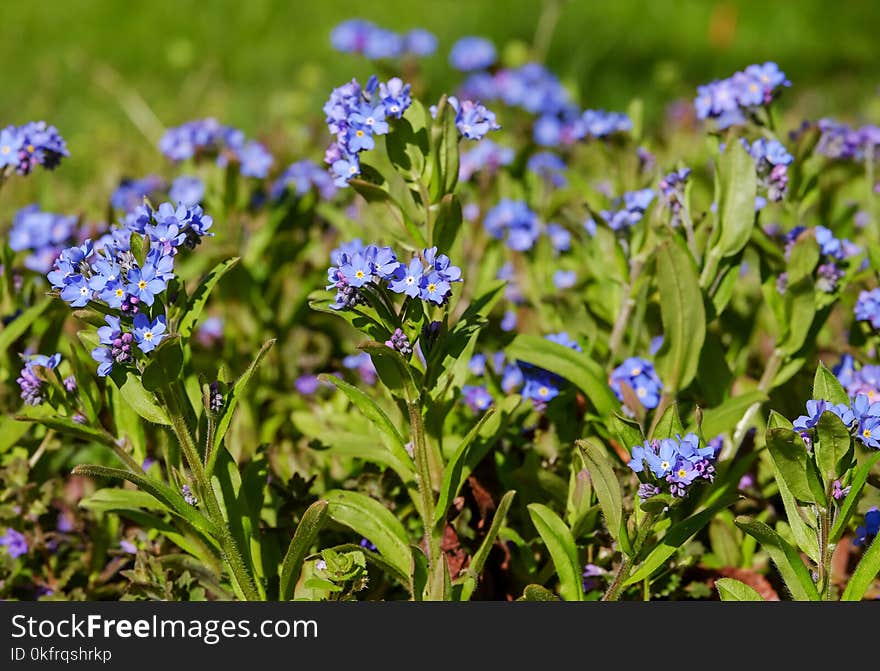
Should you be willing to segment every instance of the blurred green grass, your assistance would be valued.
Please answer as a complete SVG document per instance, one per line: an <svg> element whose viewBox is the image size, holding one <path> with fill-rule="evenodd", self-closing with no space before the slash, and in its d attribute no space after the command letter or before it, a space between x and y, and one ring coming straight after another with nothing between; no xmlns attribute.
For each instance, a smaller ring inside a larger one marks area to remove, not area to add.
<svg viewBox="0 0 880 671"><path fill-rule="evenodd" d="M398 31L420 26L433 30L440 40L438 53L423 63L434 94L453 88L461 77L446 65L447 50L460 35L489 35L509 56L533 43L544 3L538 0L438 0L427 2L391 0L359 6L336 0L321 2L262 0L166 1L74 0L51 2L7 0L0 7L0 62L4 62L0 125L44 118L59 127L74 151L65 168L65 179L74 185L97 184L106 192L121 175L160 171L164 165L154 143L163 126L211 114L244 130L248 135L275 136L286 158L303 156L311 142L301 120L320 117L320 105L330 89L349 78L369 76L372 66L362 57L334 53L329 44L329 31L340 20L358 15ZM569 2L563 2L546 63L578 93L584 106L623 110L633 97L644 97L648 122L661 120L664 106L677 97L692 98L696 84L727 75L750 63L776 59L796 86L788 98L806 116L858 117L867 100L876 97L878 84L876 33L880 4L870 0L831 4L818 0L767 3L758 0Z"/></svg>

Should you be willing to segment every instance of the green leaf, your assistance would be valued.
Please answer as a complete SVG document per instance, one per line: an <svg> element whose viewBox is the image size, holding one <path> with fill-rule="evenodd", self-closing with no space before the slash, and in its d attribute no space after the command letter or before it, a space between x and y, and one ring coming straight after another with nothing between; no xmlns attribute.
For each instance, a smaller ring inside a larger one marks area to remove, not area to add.
<svg viewBox="0 0 880 671"><path fill-rule="evenodd" d="M502 498L496 510L489 530L467 569L460 595L460 601L469 601L476 588L486 560L506 519L507 514L516 492L508 491Z"/></svg>
<svg viewBox="0 0 880 671"><path fill-rule="evenodd" d="M608 385L606 376L598 363L584 354L538 336L521 334L514 339L507 348L508 355L512 358L537 366L563 377L581 389L593 405L600 416L606 416L619 407L619 403Z"/></svg>
<svg viewBox="0 0 880 671"><path fill-rule="evenodd" d="M716 588L722 601L753 601L764 602L763 597L751 587L738 580L730 578L721 578L715 581Z"/></svg>
<svg viewBox="0 0 880 671"><path fill-rule="evenodd" d="M841 597L841 601L860 601L871 586L880 571L880 536L876 536L863 555L851 577Z"/></svg>
<svg viewBox="0 0 880 671"><path fill-rule="evenodd" d="M217 453L231 422L236 406L243 395L255 371L275 342L275 338L266 342L246 370L236 381L227 395L226 401L216 422L212 451L212 457ZM205 470L210 474L211 466Z"/></svg>
<svg viewBox="0 0 880 671"><path fill-rule="evenodd" d="M533 584L529 584L524 589L523 595L517 601L543 602L557 602L560 600L558 596L541 585Z"/></svg>
<svg viewBox="0 0 880 671"><path fill-rule="evenodd" d="M328 514L328 501L320 500L312 504L305 512L297 527L282 563L279 592L279 601L289 601L293 596L295 584L299 577L303 562L324 524Z"/></svg>
<svg viewBox="0 0 880 671"><path fill-rule="evenodd" d="M786 513L787 521L793 537L799 548L818 564L820 560L819 551L819 542L815 530L809 526L801 515L801 508L774 464L774 474ZM815 516L812 506L807 507L808 514Z"/></svg>
<svg viewBox="0 0 880 671"><path fill-rule="evenodd" d="M218 264L203 278L187 303L186 309L177 326L177 331L182 338L189 338L198 322L210 296L215 287L222 277L239 262L239 257L233 257Z"/></svg>
<svg viewBox="0 0 880 671"><path fill-rule="evenodd" d="M705 526L715 516L718 511L730 505L733 500L729 497L721 497L715 504L671 526L658 544L654 546L641 562L638 568L625 582L624 586L631 585L648 578L666 562L675 552Z"/></svg>
<svg viewBox="0 0 880 671"><path fill-rule="evenodd" d="M619 481L609 460L604 450L589 440L578 440L577 444L585 466L590 473L590 477L606 522L606 526L612 537L620 541L625 550L630 546L623 520L623 513L622 496Z"/></svg>
<svg viewBox="0 0 880 671"><path fill-rule="evenodd" d="M874 454L858 466L854 471L850 481L850 492L840 504L838 512L830 534L830 543L836 543L845 531L850 518L854 512L862 491L873 467L880 459L880 452Z"/></svg>
<svg viewBox="0 0 880 671"><path fill-rule="evenodd" d="M155 394L147 391L141 381L133 372L120 370L119 374L114 370L111 376L114 381L119 387L121 397L139 416L150 422L170 426L171 423L164 409L157 404Z"/></svg>
<svg viewBox="0 0 880 671"><path fill-rule="evenodd" d="M320 380L334 385L343 392L356 407L389 439L387 443L390 450L401 464L412 464L412 460L405 448L405 443L404 439L384 410L372 399L360 389L332 375L319 375Z"/></svg>
<svg viewBox="0 0 880 671"><path fill-rule="evenodd" d="M438 206L434 221L432 240L432 245L437 246L439 250L451 250L460 230L463 221L461 204L455 194L449 193L442 198Z"/></svg>
<svg viewBox="0 0 880 671"><path fill-rule="evenodd" d="M696 373L705 336L706 318L702 294L696 269L690 253L671 240L660 244L656 253L656 273L664 338L663 345L657 354L656 363L659 374L665 385L665 392L673 394L686 387L693 379Z"/></svg>
<svg viewBox="0 0 880 671"><path fill-rule="evenodd" d="M768 420L768 424L767 425L768 429L773 428L783 428L793 430L793 426L792 422L779 413L774 410L771 410Z"/></svg>
<svg viewBox="0 0 880 671"><path fill-rule="evenodd" d="M826 484L833 482L839 474L840 466L845 457L852 454L852 438L848 429L837 415L827 410L820 416L817 426L818 439L815 449L816 460L823 478ZM849 465L845 464L844 469Z"/></svg>
<svg viewBox="0 0 880 671"><path fill-rule="evenodd" d="M795 498L806 503L813 503L817 501L815 484L811 484L811 480L816 479L810 472L814 472L804 443L800 435L791 429L781 428L772 428L767 431L765 439L768 450L778 472Z"/></svg>
<svg viewBox="0 0 880 671"><path fill-rule="evenodd" d="M570 531L558 515L545 505L538 503L532 503L527 506L530 517L541 537L549 552L559 578L561 596L568 601L583 601L582 585L576 545Z"/></svg>
<svg viewBox="0 0 880 671"><path fill-rule="evenodd" d="M327 511L331 519L350 528L360 535L366 538L375 545L379 554L405 576L411 576L413 571L413 559L406 532L400 520L383 504L363 494L354 491L330 490L324 497L329 504Z"/></svg>
<svg viewBox="0 0 880 671"><path fill-rule="evenodd" d="M719 160L720 200L718 209L719 215L720 235L716 248L722 258L736 254L744 247L750 239L755 220L755 199L757 187L757 178L754 160L739 141L730 141Z"/></svg>
<svg viewBox="0 0 880 671"><path fill-rule="evenodd" d="M31 428L31 423L18 421L11 417L4 415L0 415L0 456L18 443Z"/></svg>
<svg viewBox="0 0 880 671"><path fill-rule="evenodd" d="M146 491L125 489L116 487L100 489L80 501L79 506L97 512L139 512L143 510L172 512L171 508Z"/></svg>
<svg viewBox="0 0 880 671"><path fill-rule="evenodd" d="M437 112L431 130L431 151L434 161L431 188L431 194L435 201L452 192L457 184L459 172L459 133L455 121L456 113L445 95L437 104Z"/></svg>
<svg viewBox="0 0 880 671"><path fill-rule="evenodd" d="M435 510L434 524L438 525L445 520L448 507L457 495L461 487L475 465L470 457L471 447L483 428L491 418L495 417L492 434L496 433L502 421L500 414L496 417L495 408L488 408L477 422L468 432L462 440L454 455L444 470L444 476ZM479 450L481 458L486 450Z"/></svg>
<svg viewBox="0 0 880 671"><path fill-rule="evenodd" d="M187 504L182 495L174 490L164 483L142 474L96 465L78 465L72 470L73 474L99 478L120 479L131 482L155 498L175 514L187 522L194 528L200 531L213 542L218 537L219 533L214 524L203 515L194 507Z"/></svg>
<svg viewBox="0 0 880 671"><path fill-rule="evenodd" d="M704 436L711 437L726 433L735 428L749 407L756 403L764 403L767 399L767 395L759 391L752 391L729 399L716 408L707 409L703 411L702 430Z"/></svg>
<svg viewBox="0 0 880 671"><path fill-rule="evenodd" d="M743 517L739 517L734 521L740 528L758 541L776 565L792 596L797 600L818 601L819 596L809 570L803 562L798 552L766 524Z"/></svg>
<svg viewBox="0 0 880 671"><path fill-rule="evenodd" d="M844 404L849 405L850 401L848 395L836 376L820 361L814 378L812 399L829 401L828 402L834 404Z"/></svg>
<svg viewBox="0 0 880 671"><path fill-rule="evenodd" d="M129 245L131 252L139 266L143 267L145 260L150 248L150 242L149 238L143 235L134 233L130 237Z"/></svg>
<svg viewBox="0 0 880 671"><path fill-rule="evenodd" d="M673 438L677 435L684 435L684 429L678 413L677 404L673 403L668 406L659 419L651 435L651 440L660 440L669 438Z"/></svg>
<svg viewBox="0 0 880 671"><path fill-rule="evenodd" d="M625 417L615 411L611 416L609 424L609 428L616 436L621 447L629 450L634 446L643 445L645 438L639 423L632 419Z"/></svg>
<svg viewBox="0 0 880 671"><path fill-rule="evenodd" d="M358 345L358 349L367 352L370 356L380 379L392 393L410 400L416 399L418 386L415 381L411 368L399 352L382 343L376 342L369 342Z"/></svg>
<svg viewBox="0 0 880 671"><path fill-rule="evenodd" d="M30 327L46 310L53 302L54 298L46 297L26 309L14 319L6 325L0 333L0 352L6 352Z"/></svg>

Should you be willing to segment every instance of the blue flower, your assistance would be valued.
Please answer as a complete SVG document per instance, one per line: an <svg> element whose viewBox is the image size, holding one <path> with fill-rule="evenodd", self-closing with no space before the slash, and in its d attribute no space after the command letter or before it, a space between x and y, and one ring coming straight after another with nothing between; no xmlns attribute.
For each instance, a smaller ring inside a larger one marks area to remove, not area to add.
<svg viewBox="0 0 880 671"><path fill-rule="evenodd" d="M28 545L25 536L16 530L9 527L6 531L0 538L0 546L6 547L6 552L12 559L16 559L28 553Z"/></svg>
<svg viewBox="0 0 880 671"><path fill-rule="evenodd" d="M800 431L806 431L813 428L818 422L821 416L825 411L830 409L830 405L827 401L811 399L806 404L807 414L799 416L793 423L793 429Z"/></svg>
<svg viewBox="0 0 880 671"><path fill-rule="evenodd" d="M7 166L17 167L19 163L19 152L22 146L24 139L20 131L14 126L9 126L0 131L0 168Z"/></svg>
<svg viewBox="0 0 880 671"><path fill-rule="evenodd" d="M347 148L350 153L357 153L364 150L370 150L374 148L375 142L372 136L372 132L369 127L352 125L349 129L346 138Z"/></svg>
<svg viewBox="0 0 880 671"><path fill-rule="evenodd" d="M492 42L485 38L473 36L467 36L459 39L453 46L449 55L449 63L458 70L466 72L488 68L496 61L496 51Z"/></svg>
<svg viewBox="0 0 880 671"><path fill-rule="evenodd" d="M565 186L568 183L563 171L567 170L565 162L557 155L547 151L544 151L536 153L529 157L527 164L527 169L543 178L547 182L557 188Z"/></svg>
<svg viewBox="0 0 880 671"><path fill-rule="evenodd" d="M870 291L861 291L857 302L854 311L855 318L860 321L868 321L876 329L880 329L880 288L876 288Z"/></svg>
<svg viewBox="0 0 880 671"><path fill-rule="evenodd" d="M419 296L422 290L422 285L424 277L424 268L420 259L413 257L408 266L402 263L400 263L393 279L389 284L389 288L396 293L402 293L412 298Z"/></svg>
<svg viewBox="0 0 880 671"><path fill-rule="evenodd" d="M581 120L583 124L586 135L596 138L602 138L618 132L627 132L632 130L632 123L628 116L624 114L615 112L607 112L603 110L585 110L581 116Z"/></svg>
<svg viewBox="0 0 880 671"><path fill-rule="evenodd" d="M435 52L437 45L437 39L433 33L424 29L416 28L408 32L404 37L404 48L405 52L418 56L429 56Z"/></svg>
<svg viewBox="0 0 880 671"><path fill-rule="evenodd" d="M110 203L113 208L129 212L142 205L145 198L155 197L165 187L165 183L160 176L150 175L141 179L123 179L111 196Z"/></svg>
<svg viewBox="0 0 880 671"><path fill-rule="evenodd" d="M664 439L659 442L656 451L645 451L645 460L656 478L662 478L671 473L676 463L678 456L678 444L672 439Z"/></svg>
<svg viewBox="0 0 880 671"><path fill-rule="evenodd" d="M571 235L567 228L552 222L547 225L546 230L548 236L554 249L557 251L569 251L571 247Z"/></svg>
<svg viewBox="0 0 880 671"><path fill-rule="evenodd" d="M372 270L372 264L362 253L356 253L349 258L349 261L340 267L339 272L349 286L361 287L372 281L373 277Z"/></svg>
<svg viewBox="0 0 880 671"><path fill-rule="evenodd" d="M347 186L348 180L360 174L360 165L357 156L350 155L332 162L332 173L335 177L334 181L334 185L338 187Z"/></svg>
<svg viewBox="0 0 880 671"><path fill-rule="evenodd" d="M148 353L157 347L165 336L166 324L164 315L159 315L152 323L144 313L138 313L134 318L133 329L134 339L138 346L144 353Z"/></svg>
<svg viewBox="0 0 880 671"><path fill-rule="evenodd" d="M399 78L395 77L379 85L379 94L387 115L398 119L402 117L404 112L409 108L412 102L410 94L411 84L406 84Z"/></svg>
<svg viewBox="0 0 880 671"><path fill-rule="evenodd" d="M526 251L532 248L541 231L541 225L536 213L529 209L525 202L502 199L496 206L486 213L483 223L488 233L495 239L502 239L506 237L507 246L516 251Z"/></svg>
<svg viewBox="0 0 880 671"><path fill-rule="evenodd" d="M517 327L518 321L517 313L512 310L506 310L500 324L501 331L508 332L514 331Z"/></svg>
<svg viewBox="0 0 880 671"><path fill-rule="evenodd" d="M870 538L876 536L880 531L880 509L873 507L865 513L865 524L857 527L854 541L854 545L859 546L866 544Z"/></svg>
<svg viewBox="0 0 880 671"><path fill-rule="evenodd" d="M456 125L459 132L464 138L472 140L481 140L489 131L501 129L496 120L495 114L479 103L471 100L460 100L454 96L450 96L447 103L452 106L456 113ZM432 116L436 118L437 108L433 105L430 110Z"/></svg>
<svg viewBox="0 0 880 671"><path fill-rule="evenodd" d="M486 354L478 353L473 355L469 361L468 367L471 374L480 377L486 374L487 368L487 359Z"/></svg>
<svg viewBox="0 0 880 671"><path fill-rule="evenodd" d="M291 186L297 197L304 197L311 189L316 189L321 197L326 200L332 198L338 190L330 176L311 160L303 160L292 164L284 171L272 185L270 189L270 197L274 200L281 199Z"/></svg>
<svg viewBox="0 0 880 671"><path fill-rule="evenodd" d="M351 124L357 127L362 127L366 129L371 133L378 135L383 135L389 132L389 126L385 118L385 109L383 104L374 105L364 102L359 107L349 118Z"/></svg>
<svg viewBox="0 0 880 671"><path fill-rule="evenodd" d="M447 300L451 292L451 285L440 272L432 271L424 279L422 283L421 298L435 303L442 306Z"/></svg>
<svg viewBox="0 0 880 671"><path fill-rule="evenodd" d="M485 386L479 385L464 385L462 388L464 402L475 412L482 412L488 409L493 404L493 399L491 395L488 391Z"/></svg>
<svg viewBox="0 0 880 671"><path fill-rule="evenodd" d="M614 210L604 210L599 213L612 230L616 231L633 226L641 220L646 210L651 203L655 194L652 189L644 189L636 191L627 192L613 203L620 209Z"/></svg>
<svg viewBox="0 0 880 671"><path fill-rule="evenodd" d="M523 398L531 400L540 404L548 402L560 394L557 385L559 379L543 371L539 375L526 377L522 392Z"/></svg>
<svg viewBox="0 0 880 671"><path fill-rule="evenodd" d="M156 267L151 264L147 264L142 268L134 267L127 272L127 282L126 290L129 295L134 297L148 305L152 305L156 295L163 292L166 288L166 281L158 275Z"/></svg>
<svg viewBox="0 0 880 671"><path fill-rule="evenodd" d="M72 307L83 307L92 299L93 293L89 286L88 282L84 276L79 274L69 277L60 292L60 297Z"/></svg>
<svg viewBox="0 0 880 671"><path fill-rule="evenodd" d="M518 365L512 363L506 365L503 371L501 382L501 387L504 392L509 394L514 392L523 384L524 380L523 372Z"/></svg>
<svg viewBox="0 0 880 671"><path fill-rule="evenodd" d="M169 197L175 202L180 203L188 207L196 206L201 203L205 195L205 185L199 177L183 175L175 179L171 186L169 193Z"/></svg>
<svg viewBox="0 0 880 671"><path fill-rule="evenodd" d="M645 408L650 409L657 407L662 389L662 383L656 373L653 364L648 360L637 357L627 359L619 366L612 371L609 380L610 386L619 400L624 401L620 383L625 383L634 391L636 396Z"/></svg>
<svg viewBox="0 0 880 671"><path fill-rule="evenodd" d="M476 145L473 149L462 151L460 159L459 174L459 181L468 181L475 173L485 170L490 174L494 174L502 166L512 164L514 157L514 152L511 148L501 146L488 139L484 139Z"/></svg>

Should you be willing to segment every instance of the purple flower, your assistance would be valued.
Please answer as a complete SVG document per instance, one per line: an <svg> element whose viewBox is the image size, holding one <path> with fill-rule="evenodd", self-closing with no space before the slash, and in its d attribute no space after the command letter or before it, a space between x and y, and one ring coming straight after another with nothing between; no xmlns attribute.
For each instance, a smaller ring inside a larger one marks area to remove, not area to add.
<svg viewBox="0 0 880 671"><path fill-rule="evenodd" d="M385 343L385 345L397 351L402 355L407 356L412 353L413 349L407 336L403 330L399 328L396 328L389 338Z"/></svg>
<svg viewBox="0 0 880 671"><path fill-rule="evenodd" d="M4 546L7 552L11 558L16 559L28 552L28 545L25 536L16 530L9 527L6 531L0 538L0 546Z"/></svg>
<svg viewBox="0 0 880 671"><path fill-rule="evenodd" d="M369 354L363 352L346 356L343 360L343 367L355 370L361 377L366 384L372 385L376 382L377 374L375 367Z"/></svg>

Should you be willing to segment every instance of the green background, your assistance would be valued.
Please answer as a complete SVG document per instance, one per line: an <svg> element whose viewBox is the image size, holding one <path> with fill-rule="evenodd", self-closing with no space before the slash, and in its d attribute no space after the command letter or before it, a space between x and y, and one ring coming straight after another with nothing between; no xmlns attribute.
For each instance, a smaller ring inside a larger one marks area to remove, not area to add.
<svg viewBox="0 0 880 671"><path fill-rule="evenodd" d="M284 160L319 155L314 146L323 142L319 108L330 89L352 76L365 77L374 69L363 57L334 53L329 44L329 30L342 19L360 16L397 31L424 26L439 36L439 51L423 63L433 94L454 88L462 77L446 65L449 46L461 35L478 34L489 36L514 60L534 41L544 3L537 0L488 0L416 2L397 0L369 3L262 0L166 1L76 0L39 2L8 0L0 5L0 60L3 64L0 121L3 125L43 118L58 126L74 150L63 178L75 184L97 184L104 192L123 174L137 175L164 169L154 142L164 126L211 114L267 142ZM831 115L846 119L879 121L867 105L878 94L880 53L876 39L880 5L876 1L829 3L818 0L782 1L572 1L562 3L546 63L576 92L583 106L623 110L633 97L644 97L648 124L661 122L666 105L677 98L692 99L697 84L729 74L750 63L777 60L794 84L783 106L809 118Z"/></svg>

